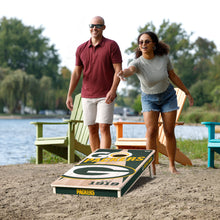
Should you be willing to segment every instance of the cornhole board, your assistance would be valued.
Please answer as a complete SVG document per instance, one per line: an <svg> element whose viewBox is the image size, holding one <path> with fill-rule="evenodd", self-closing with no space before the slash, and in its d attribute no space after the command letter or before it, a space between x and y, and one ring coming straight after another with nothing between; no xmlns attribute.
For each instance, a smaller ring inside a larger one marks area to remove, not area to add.
<svg viewBox="0 0 220 220"><path fill-rule="evenodd" d="M55 181L51 185L53 188L53 192L59 194L72 194L76 195L97 196L120 197L127 192L138 179L145 169L149 167L150 173L151 178L152 176L151 169L155 151L153 150L134 150L122 149L124 150L116 149L99 149L89 155L83 160L74 166Z"/></svg>

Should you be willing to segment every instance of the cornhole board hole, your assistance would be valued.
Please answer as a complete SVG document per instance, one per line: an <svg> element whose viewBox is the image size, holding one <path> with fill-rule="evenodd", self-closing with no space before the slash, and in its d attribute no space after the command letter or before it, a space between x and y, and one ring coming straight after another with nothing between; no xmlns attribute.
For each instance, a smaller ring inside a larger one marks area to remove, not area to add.
<svg viewBox="0 0 220 220"><path fill-rule="evenodd" d="M74 166L63 175L51 184L54 193L63 194L72 194L76 195L97 196L120 197L127 192L138 179L145 169L149 167L150 173L151 178L152 176L151 169L155 151L153 150L130 150L122 149L124 150L116 149L99 149L89 155L83 160Z"/></svg>

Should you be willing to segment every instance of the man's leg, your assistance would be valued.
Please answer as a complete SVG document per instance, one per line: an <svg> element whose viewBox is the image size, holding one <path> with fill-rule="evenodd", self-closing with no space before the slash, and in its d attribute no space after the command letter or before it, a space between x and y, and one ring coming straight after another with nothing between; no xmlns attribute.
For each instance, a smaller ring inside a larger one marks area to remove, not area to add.
<svg viewBox="0 0 220 220"><path fill-rule="evenodd" d="M111 148L111 138L110 127L113 121L114 106L114 102L113 102L109 104L105 103L105 98L102 99L101 98L97 106L97 115L96 122L99 123L99 128L101 136L101 139L100 148L104 149L108 149Z"/></svg>
<svg viewBox="0 0 220 220"><path fill-rule="evenodd" d="M89 141L91 149L92 153L93 152L100 148L100 144L99 131L99 125L97 124L93 124L95 125L90 125L88 126L89 130Z"/></svg>
<svg viewBox="0 0 220 220"><path fill-rule="evenodd" d="M101 141L100 148L103 149L110 149L111 145L111 137L110 128L110 124L99 124L99 127L101 135Z"/></svg>
<svg viewBox="0 0 220 220"><path fill-rule="evenodd" d="M100 148L99 128L99 124L97 123L96 123L97 105L97 101L96 99L82 98L83 115L84 123L84 124L88 126L89 132L89 141L92 153L93 152Z"/></svg>

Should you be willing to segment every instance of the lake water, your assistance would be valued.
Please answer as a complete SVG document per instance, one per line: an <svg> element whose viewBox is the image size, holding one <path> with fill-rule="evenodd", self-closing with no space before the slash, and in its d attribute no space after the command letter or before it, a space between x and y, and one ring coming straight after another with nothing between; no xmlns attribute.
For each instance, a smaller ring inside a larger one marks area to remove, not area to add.
<svg viewBox="0 0 220 220"><path fill-rule="evenodd" d="M0 119L0 165L18 164L27 163L30 158L35 156L35 147L34 143L36 136L36 129L34 125L30 124L31 121L52 121L61 122L63 119ZM183 126L178 126L175 128L176 138L189 139L200 139L207 138L208 134L207 128L204 126L189 126L185 125ZM124 125L124 137L144 137L146 130L144 125ZM53 125L44 125L44 136L48 137L59 136L65 136L67 131L67 125L51 126ZM116 132L114 126L111 126L112 143L116 142L115 141L115 136ZM220 134L216 135L220 136Z"/></svg>

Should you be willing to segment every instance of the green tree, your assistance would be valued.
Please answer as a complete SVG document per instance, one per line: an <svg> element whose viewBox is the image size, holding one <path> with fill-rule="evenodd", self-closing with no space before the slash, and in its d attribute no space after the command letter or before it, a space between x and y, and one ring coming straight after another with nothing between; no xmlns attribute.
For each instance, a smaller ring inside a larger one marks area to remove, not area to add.
<svg viewBox="0 0 220 220"><path fill-rule="evenodd" d="M204 81L199 80L199 81L192 85L192 87L190 89L192 95L194 99L194 102L195 106L202 106L206 103L210 103L214 100L213 99L211 95L211 92L214 84L213 81L207 80L202 80Z"/></svg>
<svg viewBox="0 0 220 220"><path fill-rule="evenodd" d="M54 110L55 108L55 93L52 87L52 80L51 78L47 76L43 76L40 80L39 95L38 94L39 102L38 109L36 110L46 109L50 109Z"/></svg>
<svg viewBox="0 0 220 220"><path fill-rule="evenodd" d="M219 111L220 109L220 85L218 85L212 90L211 94L213 98L213 104Z"/></svg>
<svg viewBox="0 0 220 220"><path fill-rule="evenodd" d="M33 76L29 75L27 75L24 71L18 70L16 71L12 71L1 81L0 86L0 96L3 101L4 105L8 107L10 113L15 113L19 110L20 110L22 105L26 105L29 92L30 84L30 79L33 79Z"/></svg>
<svg viewBox="0 0 220 220"><path fill-rule="evenodd" d="M211 62L209 62L209 71L207 73L207 78L212 79L216 84L216 85L220 84L220 53L219 53L215 55L214 56L211 60Z"/></svg>
<svg viewBox="0 0 220 220"><path fill-rule="evenodd" d="M116 106L125 106L124 97L125 96L119 95L118 95L116 99Z"/></svg>
<svg viewBox="0 0 220 220"><path fill-rule="evenodd" d="M197 58L197 62L194 67L194 73L196 73L197 77L197 81L191 86L190 90L194 98L196 107L197 106L202 106L207 103L211 103L213 107L215 107L219 108L219 93L220 75L220 55L218 54L215 55L215 52L213 51L214 55L211 54L207 55L201 56ZM201 53L196 53L199 54Z"/></svg>
<svg viewBox="0 0 220 220"><path fill-rule="evenodd" d="M195 79L198 80L203 80L207 78L207 74L209 71L210 66L212 65L212 61L213 57L217 54L216 46L213 41L209 41L206 39L199 37L198 37L196 41L193 43L195 52L194 57L195 63L194 61L193 75L195 75Z"/></svg>
<svg viewBox="0 0 220 220"><path fill-rule="evenodd" d="M140 113L142 109L141 99L141 95L139 94L135 100L133 106L132 104L132 108L133 108L135 112L139 112Z"/></svg>
<svg viewBox="0 0 220 220"><path fill-rule="evenodd" d="M23 25L21 21L13 18L9 19L3 17L0 21L0 66L5 67L9 67L13 70L21 69L28 74L33 74L38 80L43 76L48 76L52 78L54 84L56 83L56 79L58 75L58 66L60 62L59 57L56 50L54 45L49 45L49 39L42 35L44 29L42 27L38 28Z"/></svg>
<svg viewBox="0 0 220 220"><path fill-rule="evenodd" d="M198 78L193 70L194 70L194 56L188 52L186 52L179 56L178 61L179 62L175 62L174 66L176 74L179 76L187 88L190 88L192 84L194 84Z"/></svg>
<svg viewBox="0 0 220 220"><path fill-rule="evenodd" d="M210 59L212 56L217 54L216 46L214 42L201 37L198 37L196 41L194 43L195 57L197 58L197 62L201 61L203 59Z"/></svg>
<svg viewBox="0 0 220 220"><path fill-rule="evenodd" d="M57 84L55 97L56 101L55 108L58 109L66 109L66 103L65 105L66 99L67 91L69 84L71 73L71 71L66 67L62 67L60 71L60 73L57 79Z"/></svg>
<svg viewBox="0 0 220 220"><path fill-rule="evenodd" d="M67 93L70 81L71 75L71 71L66 67L62 67L60 71L59 78L58 76L58 81L56 91L56 109L67 109L66 106L66 101ZM73 94L72 93L73 98L79 93L81 92L82 82L82 74L81 77L77 86Z"/></svg>
<svg viewBox="0 0 220 220"><path fill-rule="evenodd" d="M168 21L166 21L164 20L162 24L160 26L158 32L156 32L159 37L159 39L163 41L170 46L170 51L169 56L170 56L173 63L179 62L178 61L180 56L184 55L188 53L193 49L191 44L190 43L190 38L192 35L192 33L188 34L187 33L182 27L182 23L178 24L174 22L175 23L170 23L169 19Z"/></svg>
<svg viewBox="0 0 220 220"><path fill-rule="evenodd" d="M12 73L11 72L10 68L4 68L0 67L0 83L8 74Z"/></svg>
<svg viewBox="0 0 220 220"><path fill-rule="evenodd" d="M38 80L33 76L35 75L30 75L29 78L29 90L27 96L27 101L26 105L33 108L33 109L37 109L35 110L39 111L40 107L39 95L41 91L40 91L39 87L40 89L40 84L39 80Z"/></svg>

